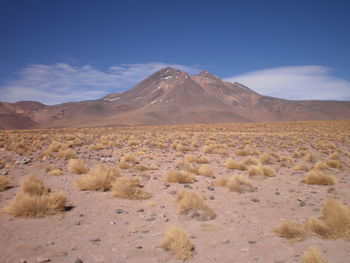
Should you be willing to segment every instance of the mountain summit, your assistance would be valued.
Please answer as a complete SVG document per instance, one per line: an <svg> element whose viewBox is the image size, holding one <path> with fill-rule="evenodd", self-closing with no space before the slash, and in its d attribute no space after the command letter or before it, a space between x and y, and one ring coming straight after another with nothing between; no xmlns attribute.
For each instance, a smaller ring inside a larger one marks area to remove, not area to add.
<svg viewBox="0 0 350 263"><path fill-rule="evenodd" d="M112 93L98 100L69 103L48 106L34 102L10 103L0 103L0 128L66 127L85 127L129 125L147 125L234 122L288 121L303 120L346 119L350 118L350 102L326 101L291 101L260 95L242 84L226 82L207 71L203 71L198 74L194 75L170 67L166 67L156 72L128 91L121 93Z"/></svg>

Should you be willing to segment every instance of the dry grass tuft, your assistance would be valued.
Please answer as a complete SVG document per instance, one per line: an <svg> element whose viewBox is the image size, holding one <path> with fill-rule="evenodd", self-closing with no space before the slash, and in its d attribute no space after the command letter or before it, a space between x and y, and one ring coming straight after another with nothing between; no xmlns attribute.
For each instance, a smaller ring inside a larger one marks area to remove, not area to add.
<svg viewBox="0 0 350 263"><path fill-rule="evenodd" d="M253 192L255 189L252 184L250 180L244 176L234 176L230 178L229 178L226 183L225 185L230 191L239 192L237 193L249 192Z"/></svg>
<svg viewBox="0 0 350 263"><path fill-rule="evenodd" d="M324 238L330 238L332 239L343 238L350 241L350 206L347 207L339 201L332 199L328 199L325 203L322 212L322 216L320 219L314 218L309 219L308 226L309 224L310 229L320 236Z"/></svg>
<svg viewBox="0 0 350 263"><path fill-rule="evenodd" d="M80 159L70 159L68 165L68 170L70 173L79 174L86 174L89 170L86 166L85 161Z"/></svg>
<svg viewBox="0 0 350 263"><path fill-rule="evenodd" d="M212 182L213 187L214 186L225 186L228 180L229 179L223 178L219 178L215 180Z"/></svg>
<svg viewBox="0 0 350 263"><path fill-rule="evenodd" d="M259 154L259 152L256 148L249 146L245 146L243 149L236 151L236 155L240 156L244 156L257 155Z"/></svg>
<svg viewBox="0 0 350 263"><path fill-rule="evenodd" d="M253 157L249 156L251 157L246 158L243 162L243 164L247 166L256 165L260 165L260 162Z"/></svg>
<svg viewBox="0 0 350 263"><path fill-rule="evenodd" d="M127 199L148 199L152 197L152 195L144 190L141 185L139 180L137 179L118 178L113 182L111 190L113 196L122 198Z"/></svg>
<svg viewBox="0 0 350 263"><path fill-rule="evenodd" d="M176 227L169 227L165 234L165 240L159 245L163 248L167 250L170 250L175 253L180 260L186 260L192 257L193 255L194 246L189 240L186 234L183 229Z"/></svg>
<svg viewBox="0 0 350 263"><path fill-rule="evenodd" d="M10 179L6 176L0 175L0 192L5 190L9 188L10 186Z"/></svg>
<svg viewBox="0 0 350 263"><path fill-rule="evenodd" d="M76 185L78 189L82 190L105 191L109 190L111 188L112 184L116 179L117 177L121 176L120 172L107 166L102 164L98 164L98 165L89 171L88 174L76 180Z"/></svg>
<svg viewBox="0 0 350 263"><path fill-rule="evenodd" d="M67 201L65 197L60 193L52 193L49 188L45 187L42 181L41 181L32 175L25 177L21 184L21 190L9 204L4 208L4 212L11 215L18 217L42 217L48 215L52 215L64 211Z"/></svg>
<svg viewBox="0 0 350 263"><path fill-rule="evenodd" d="M309 247L307 251L304 254L304 256L301 262L304 263L328 263L328 262L323 256L319 250L315 247Z"/></svg>
<svg viewBox="0 0 350 263"><path fill-rule="evenodd" d="M185 160L181 160L176 163L176 168L180 169L178 170L184 170L195 174L199 174L197 173L199 172L197 167L189 162L190 161Z"/></svg>
<svg viewBox="0 0 350 263"><path fill-rule="evenodd" d="M213 169L210 165L206 164L202 165L198 170L198 174L208 177L214 177L214 173Z"/></svg>
<svg viewBox="0 0 350 263"><path fill-rule="evenodd" d="M57 176L62 175L63 175L63 171L59 169L54 169L56 170L52 170L48 173L51 175Z"/></svg>
<svg viewBox="0 0 350 263"><path fill-rule="evenodd" d="M58 153L58 157L62 159L69 159L76 158L77 156L74 150L67 148L62 148L64 149L60 149Z"/></svg>
<svg viewBox="0 0 350 263"><path fill-rule="evenodd" d="M216 213L208 206L200 196L193 192L185 190L186 191L182 191L177 197L176 200L179 205L178 213L183 214L200 221L205 221L213 219L216 217Z"/></svg>
<svg viewBox="0 0 350 263"><path fill-rule="evenodd" d="M225 162L225 164L226 168L231 169L242 170L246 170L246 166L243 164L239 162L235 161L231 158L228 158Z"/></svg>
<svg viewBox="0 0 350 263"><path fill-rule="evenodd" d="M179 170L181 171L175 170L171 170L167 172L165 179L167 182L182 183L192 183L196 181L196 179L195 174L192 173L187 171Z"/></svg>
<svg viewBox="0 0 350 263"><path fill-rule="evenodd" d="M341 162L338 160L329 160L327 161L326 162L326 163L329 167L334 168L341 168L342 166Z"/></svg>
<svg viewBox="0 0 350 263"><path fill-rule="evenodd" d="M308 166L304 165L295 165L293 168L294 171L302 171L306 172L309 171L310 168Z"/></svg>
<svg viewBox="0 0 350 263"><path fill-rule="evenodd" d="M293 242L296 241L301 241L307 238L308 236L308 232L307 227L303 224L293 222L288 220L284 220L284 221L280 226L275 229L275 233L279 236L287 239Z"/></svg>
<svg viewBox="0 0 350 263"><path fill-rule="evenodd" d="M250 176L256 175L261 176L263 176L272 177L276 175L275 170L269 167L260 165L253 165L248 168L248 172Z"/></svg>
<svg viewBox="0 0 350 263"><path fill-rule="evenodd" d="M313 167L314 170L319 170L321 171L329 169L329 167L325 162L319 161L314 165L314 169Z"/></svg>
<svg viewBox="0 0 350 263"><path fill-rule="evenodd" d="M307 175L306 179L303 180L303 182L308 184L327 185L333 185L335 182L334 176L331 176L323 173L322 171L318 170L311 170Z"/></svg>
<svg viewBox="0 0 350 263"><path fill-rule="evenodd" d="M274 156L271 155L273 154L267 153L266 152L262 154L259 159L262 164L271 164L276 163L277 160L276 159Z"/></svg>

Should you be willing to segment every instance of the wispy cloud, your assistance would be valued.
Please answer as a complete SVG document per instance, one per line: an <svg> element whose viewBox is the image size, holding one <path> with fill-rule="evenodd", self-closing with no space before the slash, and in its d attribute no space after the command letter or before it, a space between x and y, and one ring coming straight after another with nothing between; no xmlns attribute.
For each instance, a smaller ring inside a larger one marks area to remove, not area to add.
<svg viewBox="0 0 350 263"><path fill-rule="evenodd" d="M297 66L279 67L255 71L244 74L226 78L225 80L231 82L237 81L245 85L259 93L265 95L288 99L303 100L313 99L324 100L350 100L350 82L332 75L332 70L328 67L313 65L308 65L306 66Z"/></svg>
<svg viewBox="0 0 350 263"><path fill-rule="evenodd" d="M198 67L156 62L151 63L129 64L124 64L112 66L107 71L101 71L89 65L81 66L74 66L64 63L58 63L51 65L47 65L39 64L29 65L18 73L18 78L5 84L0 87L0 100L12 102L23 100L34 100L49 104L55 104L70 101L78 101L96 99L112 92L121 92L131 88L145 78L156 71L168 66L191 73L196 73L199 71Z"/></svg>

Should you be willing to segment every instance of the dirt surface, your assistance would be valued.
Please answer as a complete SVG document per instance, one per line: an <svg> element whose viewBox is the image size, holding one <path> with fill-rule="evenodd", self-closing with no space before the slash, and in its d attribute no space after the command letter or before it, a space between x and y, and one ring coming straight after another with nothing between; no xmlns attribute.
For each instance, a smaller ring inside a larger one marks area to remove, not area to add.
<svg viewBox="0 0 350 263"><path fill-rule="evenodd" d="M0 217L0 262L42 262L46 259L52 262L75 262L78 258L85 262L180 262L174 254L159 247L168 226L182 226L195 248L193 255L187 262L263 262L284 263L301 262L305 250L312 245L318 247L328 261L334 263L347 263L350 258L350 243L344 239L328 240L312 235L304 241L292 243L276 235L273 230L285 219L303 223L311 216L321 217L322 204L330 196L341 201L349 206L350 194L349 167L350 121L336 122L283 123L277 124L246 124L99 129L50 130L28 131L4 131L0 133L1 138L0 159L5 166L0 171L11 179L11 188L0 193L0 209L4 208L19 190L20 181L26 174L34 174L54 191L60 191L67 197L70 208L60 214L41 218L18 218L2 213ZM67 143L80 137L83 144L70 146L76 153L78 158L85 160L90 169L100 162L117 169L121 157L126 153L133 153L146 168L156 163L158 170L144 170L134 167L121 170L124 177L139 178L147 191L153 195L149 200L130 200L113 197L109 192L80 191L74 185L75 180L83 176L70 173L67 168L68 161L46 152L52 140ZM249 177L256 191L242 193L230 192L227 188L210 186L215 178L196 175L197 181L191 184L169 183L163 180L167 171L175 168L176 162L184 159L187 154L208 158L216 178L226 178L239 174ZM249 176L247 171L232 170L225 167L225 160L230 157L237 161L244 161L248 156L237 156L237 151L247 145L254 147L260 153L251 156L257 159L265 152L273 152L279 156L273 164L266 164L277 172L275 177ZM214 220L200 221L177 214L176 195L185 189L199 193L218 216ZM332 153L336 153L342 168L329 168L323 172L335 176L336 185L309 185L301 182L308 172L292 170L295 165L306 165L311 169L317 161L327 161ZM204 153L209 142L225 146L221 153ZM45 169L49 164L63 170L63 175L52 176ZM173 150L175 141L189 144L190 151ZM103 146L101 150L92 150L90 146L100 142ZM303 159L307 151L315 157L311 162ZM292 157L295 152L300 153L300 157ZM284 163L283 156L289 160ZM198 145L192 144L195 140Z"/></svg>

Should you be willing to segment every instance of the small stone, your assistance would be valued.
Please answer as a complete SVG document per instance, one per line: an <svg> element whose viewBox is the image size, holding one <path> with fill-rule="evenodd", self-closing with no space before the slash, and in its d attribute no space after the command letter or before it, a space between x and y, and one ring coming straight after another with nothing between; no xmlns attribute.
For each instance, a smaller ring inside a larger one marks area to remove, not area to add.
<svg viewBox="0 0 350 263"><path fill-rule="evenodd" d="M228 240L223 240L223 242L221 243L225 244L229 244L231 242Z"/></svg>
<svg viewBox="0 0 350 263"><path fill-rule="evenodd" d="M129 223L130 222L126 221L122 223L125 225L129 225Z"/></svg>
<svg viewBox="0 0 350 263"><path fill-rule="evenodd" d="M6 166L4 164L0 163L0 169L2 169Z"/></svg>
<svg viewBox="0 0 350 263"><path fill-rule="evenodd" d="M170 187L170 184L167 183L163 185L167 188Z"/></svg>
<svg viewBox="0 0 350 263"><path fill-rule="evenodd" d="M22 157L24 158L20 158L14 163L19 164L27 164L31 162L32 161L31 158L27 157Z"/></svg>
<svg viewBox="0 0 350 263"><path fill-rule="evenodd" d="M126 212L122 209L118 208L117 210L116 208L116 213L119 214L125 213Z"/></svg>
<svg viewBox="0 0 350 263"><path fill-rule="evenodd" d="M299 205L301 206L305 206L306 205L305 202L300 202Z"/></svg>
<svg viewBox="0 0 350 263"><path fill-rule="evenodd" d="M101 239L99 238L92 238L94 239L90 239L89 242L94 243L102 242L101 241Z"/></svg>
<svg viewBox="0 0 350 263"><path fill-rule="evenodd" d="M260 202L260 201L261 200L254 198L252 199L250 200L257 203Z"/></svg>
<svg viewBox="0 0 350 263"><path fill-rule="evenodd" d="M143 208L139 209L136 211L140 213L144 212L144 209Z"/></svg>
<svg viewBox="0 0 350 263"><path fill-rule="evenodd" d="M19 262L20 263L26 263L28 262L24 259L20 259Z"/></svg>
<svg viewBox="0 0 350 263"><path fill-rule="evenodd" d="M258 242L254 241L248 241L249 244L256 244Z"/></svg>
<svg viewBox="0 0 350 263"><path fill-rule="evenodd" d="M209 198L210 200L214 200L216 198L214 196L210 196Z"/></svg>
<svg viewBox="0 0 350 263"><path fill-rule="evenodd" d="M50 262L52 261L48 258L39 257L37 260L38 263L41 263Z"/></svg>
<svg viewBox="0 0 350 263"><path fill-rule="evenodd" d="M84 214L79 214L79 217L84 217Z"/></svg>
<svg viewBox="0 0 350 263"><path fill-rule="evenodd" d="M208 186L207 189L211 191L215 191L215 188L212 186Z"/></svg>
<svg viewBox="0 0 350 263"><path fill-rule="evenodd" d="M280 192L275 192L275 195L280 195Z"/></svg>
<svg viewBox="0 0 350 263"><path fill-rule="evenodd" d="M77 258L74 263L83 263L83 261L79 258Z"/></svg>
<svg viewBox="0 0 350 263"><path fill-rule="evenodd" d="M137 246L136 249L142 249L142 246Z"/></svg>
<svg viewBox="0 0 350 263"><path fill-rule="evenodd" d="M4 170L3 172L2 170L2 175L7 176L9 174L8 171Z"/></svg>
<svg viewBox="0 0 350 263"><path fill-rule="evenodd" d="M145 220L150 222L152 221L155 221L157 219L155 217L151 217Z"/></svg>
<svg viewBox="0 0 350 263"><path fill-rule="evenodd" d="M78 226L82 224L78 221L77 221L73 223L75 224L74 225Z"/></svg>
<svg viewBox="0 0 350 263"><path fill-rule="evenodd" d="M188 184L186 184L185 183L184 188L188 189L192 189L192 186Z"/></svg>

